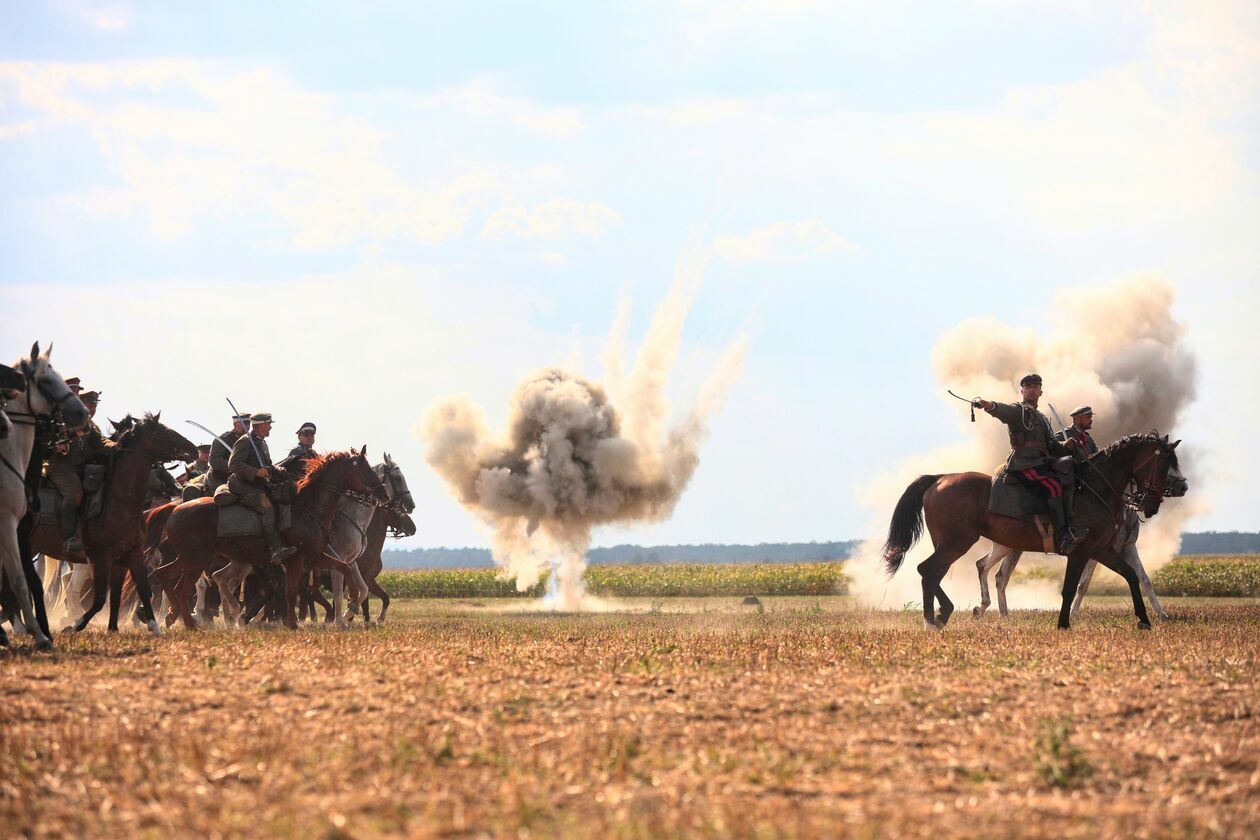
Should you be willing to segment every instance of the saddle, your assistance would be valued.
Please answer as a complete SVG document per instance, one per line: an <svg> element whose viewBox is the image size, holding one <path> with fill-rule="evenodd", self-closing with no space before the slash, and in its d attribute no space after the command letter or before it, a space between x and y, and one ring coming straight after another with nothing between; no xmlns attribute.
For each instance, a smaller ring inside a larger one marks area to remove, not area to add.
<svg viewBox="0 0 1260 840"><path fill-rule="evenodd" d="M1057 552L1054 539L1054 528L1047 501L1033 492L1003 465L995 473L991 483L989 511L1001 515L1033 523L1041 536L1044 552L1052 554ZM1064 489L1065 505L1069 511L1076 482L1071 457L1056 459L1051 466L1060 473Z"/></svg>
<svg viewBox="0 0 1260 840"><path fill-rule="evenodd" d="M106 465L101 464L89 464L84 467L83 485L84 499L81 505L81 522L98 517L102 513L104 497ZM50 483L42 482L38 491L38 509L35 513L35 526L48 525L55 528L59 527L59 512L64 502L62 495Z"/></svg>
<svg viewBox="0 0 1260 840"><path fill-rule="evenodd" d="M240 504L233 503L225 506L219 506L216 535L220 537L253 536L262 537L261 515L252 509ZM287 505L275 505L277 531L282 532L292 526L291 506ZM220 494L216 492L215 499L217 506ZM220 490L226 490L225 486Z"/></svg>

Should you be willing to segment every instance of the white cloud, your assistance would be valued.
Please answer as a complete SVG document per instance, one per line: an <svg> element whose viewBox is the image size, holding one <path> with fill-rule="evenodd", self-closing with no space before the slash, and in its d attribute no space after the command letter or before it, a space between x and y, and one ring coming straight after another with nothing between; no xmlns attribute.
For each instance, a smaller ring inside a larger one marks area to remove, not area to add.
<svg viewBox="0 0 1260 840"><path fill-rule="evenodd" d="M621 224L622 220L619 214L609 206L596 202L584 202L557 196L530 208L518 204L498 210L488 218L481 232L482 237L488 239L516 238L555 241L562 241L578 237L601 237L609 227Z"/></svg>
<svg viewBox="0 0 1260 840"><path fill-rule="evenodd" d="M583 131L584 125L581 111L573 107L545 107L525 98L509 96L498 92L490 80L482 78L419 99L421 107L433 107L454 108L468 114L500 120L506 119L517 126L531 132L555 138L571 138Z"/></svg>
<svg viewBox="0 0 1260 840"><path fill-rule="evenodd" d="M753 230L743 236L728 234L715 236L712 249L716 255L737 263L802 261L840 252L855 252L857 248L844 237L832 231L821 220L813 219L794 223L782 221Z"/></svg>

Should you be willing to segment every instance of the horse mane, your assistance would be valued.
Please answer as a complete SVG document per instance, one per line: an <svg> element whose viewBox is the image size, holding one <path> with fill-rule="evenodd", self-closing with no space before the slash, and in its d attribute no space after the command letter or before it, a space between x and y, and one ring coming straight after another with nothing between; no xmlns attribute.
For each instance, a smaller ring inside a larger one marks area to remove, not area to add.
<svg viewBox="0 0 1260 840"><path fill-rule="evenodd" d="M1121 450L1143 443L1152 442L1163 445L1164 441L1157 429L1147 433L1138 433L1125 436L1100 450L1095 457L1115 455ZM1166 448L1171 458L1170 464L1172 468L1178 468L1177 455L1175 449Z"/></svg>
<svg viewBox="0 0 1260 840"><path fill-rule="evenodd" d="M325 472L329 471L337 464L355 457L355 454L348 451L338 451L325 454L318 454L307 460L307 473L297 482L296 491L300 493L308 486L323 478Z"/></svg>

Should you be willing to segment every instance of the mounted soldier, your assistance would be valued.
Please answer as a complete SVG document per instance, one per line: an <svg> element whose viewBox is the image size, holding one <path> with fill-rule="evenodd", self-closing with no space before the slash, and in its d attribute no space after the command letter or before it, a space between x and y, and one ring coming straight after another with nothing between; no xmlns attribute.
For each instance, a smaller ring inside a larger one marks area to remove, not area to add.
<svg viewBox="0 0 1260 840"><path fill-rule="evenodd" d="M212 496L219 487L227 483L231 474L229 464L232 446L244 435L250 419L250 413L241 413L233 418L233 425L231 430L222 434L212 443L208 463L208 470L205 485L205 495Z"/></svg>
<svg viewBox="0 0 1260 840"><path fill-rule="evenodd" d="M1064 479L1054 467L1055 460L1071 455L1080 442L1075 436L1063 441L1056 437L1047 417L1037 409L1042 392L1042 378L1033 372L1020 380L1022 401L1018 403L1000 403L978 398L973 403L1008 426L1011 448L1006 465L1007 474L1016 476L1025 487L1047 501L1055 525L1055 544L1061 554L1067 555L1086 538L1088 530L1074 531L1069 520L1070 511L1064 501ZM1074 481L1069 461L1067 482Z"/></svg>
<svg viewBox="0 0 1260 840"><path fill-rule="evenodd" d="M1057 434L1056 438L1065 444L1070 439L1077 440L1076 456L1086 458L1097 453L1099 448L1089 431L1092 427L1094 412L1090 406L1081 406L1071 412L1072 425Z"/></svg>
<svg viewBox="0 0 1260 840"><path fill-rule="evenodd" d="M102 462L112 444L106 440L93 419L99 403L100 392L79 390L78 398L87 410L89 418L86 426L67 440L56 442L45 472L45 480L59 492L63 499L58 519L65 549L69 553L84 554L85 548L78 534L81 505L84 499L84 473L87 465ZM79 384L76 377L71 391Z"/></svg>
<svg viewBox="0 0 1260 840"><path fill-rule="evenodd" d="M313 446L317 429L313 422L305 421L297 431L298 445L289 452L283 462L287 471L299 477L305 474L307 466L306 461L316 457L318 453L314 450Z"/></svg>
<svg viewBox="0 0 1260 840"><path fill-rule="evenodd" d="M253 414L250 419L250 432L239 437L233 445L229 461L230 476L227 489L239 498L240 504L258 513L262 520L262 532L273 562L279 563L294 554L297 548L283 545L277 527L275 506L269 494L269 483L286 476L284 469L273 464L266 441L272 426L272 416L266 412Z"/></svg>
<svg viewBox="0 0 1260 840"><path fill-rule="evenodd" d="M209 470L209 460L211 448L211 444L201 444L197 446L198 456L196 460L185 464L185 469L190 481L193 479L207 474Z"/></svg>
<svg viewBox="0 0 1260 840"><path fill-rule="evenodd" d="M182 496L182 491L176 480L163 465L157 464L151 469L144 507L146 510Z"/></svg>

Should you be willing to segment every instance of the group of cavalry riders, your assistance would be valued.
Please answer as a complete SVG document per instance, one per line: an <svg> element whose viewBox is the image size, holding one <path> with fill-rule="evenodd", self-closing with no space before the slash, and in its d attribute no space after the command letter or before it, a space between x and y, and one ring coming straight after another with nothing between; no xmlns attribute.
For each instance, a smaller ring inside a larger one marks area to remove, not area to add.
<svg viewBox="0 0 1260 840"><path fill-rule="evenodd" d="M198 459L185 465L184 473L176 480L161 464L152 468L147 508L178 497L185 501L210 495L220 504L236 502L260 515L264 538L273 561L278 562L292 555L297 549L283 544L278 530L271 490L286 481L300 478L306 467L306 460L315 457L314 443L317 429L314 423L304 422L297 431L298 443L280 464L273 463L267 442L274 420L269 412L234 415L232 429L216 437L215 442L198 446ZM62 497L59 522L66 552L84 554L84 546L79 534L80 512L85 496L85 477L95 465L103 464L112 443L93 421L101 396L99 391L83 390L78 377L64 380L88 411L89 422L66 439L43 442L47 457L43 477Z"/></svg>

